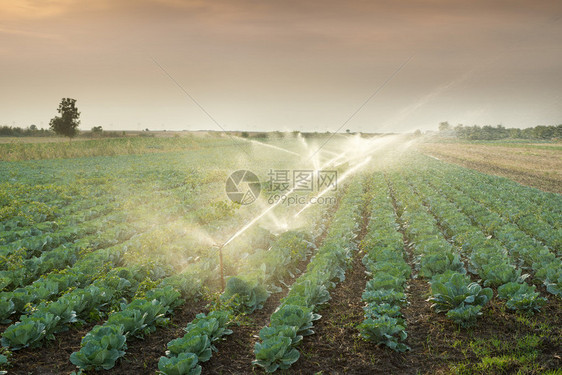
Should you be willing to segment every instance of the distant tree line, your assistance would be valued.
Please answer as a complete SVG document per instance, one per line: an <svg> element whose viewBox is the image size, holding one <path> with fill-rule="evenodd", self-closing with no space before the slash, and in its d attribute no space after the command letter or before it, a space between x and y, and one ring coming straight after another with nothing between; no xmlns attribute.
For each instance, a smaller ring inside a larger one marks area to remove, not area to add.
<svg viewBox="0 0 562 375"><path fill-rule="evenodd" d="M56 134L49 129L38 129L36 125L32 125L27 128L16 127L6 126L0 126L0 136L22 137L29 136L41 137L52 136Z"/></svg>
<svg viewBox="0 0 562 375"><path fill-rule="evenodd" d="M39 129L34 125L29 126L31 127L26 128L7 126L0 126L0 136L15 137L52 137L57 135L52 129ZM81 133L83 137L90 138L122 137L126 135L124 131L107 131L103 130L102 126L93 126L89 132ZM154 136L153 134L146 136Z"/></svg>
<svg viewBox="0 0 562 375"><path fill-rule="evenodd" d="M501 125L493 126L489 125L481 126L476 125L472 126L466 126L459 124L453 128L446 121L439 124L439 131L443 133L448 133L461 139L470 140L490 140L513 139L528 139L545 140L562 139L562 124L549 126L541 125L524 129L514 128L507 128Z"/></svg>

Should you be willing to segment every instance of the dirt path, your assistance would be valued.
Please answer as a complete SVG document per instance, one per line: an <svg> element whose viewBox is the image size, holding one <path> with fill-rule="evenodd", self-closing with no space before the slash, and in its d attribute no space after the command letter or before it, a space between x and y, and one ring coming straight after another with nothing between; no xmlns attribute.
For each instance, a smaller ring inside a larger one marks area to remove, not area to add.
<svg viewBox="0 0 562 375"><path fill-rule="evenodd" d="M299 349L301 353L300 359L291 371L297 374L310 374L322 371L329 373L370 374L378 372L381 349L362 341L356 328L364 319L363 303L361 295L364 290L367 279L364 266L361 262L362 253L356 253L351 267L346 273L346 279L331 292L331 299L325 307L317 312L323 316L319 321L315 322L314 328L315 334L305 338Z"/></svg>
<svg viewBox="0 0 562 375"><path fill-rule="evenodd" d="M314 326L315 335L306 337L299 349L302 356L289 372L297 374L327 373L334 374L377 374L404 373L403 359L401 355L362 340L356 327L364 321L364 309L365 303L362 299L362 294L369 279L362 261L364 251L357 251L354 255L351 266L346 273L346 279L331 291L331 300L318 312L322 317ZM369 215L366 204L362 217L362 226L357 240L359 244L364 237L367 229Z"/></svg>

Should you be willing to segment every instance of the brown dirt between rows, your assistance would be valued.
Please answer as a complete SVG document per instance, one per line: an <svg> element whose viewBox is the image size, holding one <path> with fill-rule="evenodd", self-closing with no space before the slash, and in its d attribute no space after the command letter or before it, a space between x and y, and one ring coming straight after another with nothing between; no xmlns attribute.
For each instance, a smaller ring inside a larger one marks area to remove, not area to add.
<svg viewBox="0 0 562 375"><path fill-rule="evenodd" d="M73 351L79 350L81 338L90 331L94 324L88 324L81 327L72 327L68 331L57 334L55 340L47 342L40 349L34 349L28 348L12 352L8 374L13 374L54 375L72 372L77 368L68 360Z"/></svg>
<svg viewBox="0 0 562 375"><path fill-rule="evenodd" d="M406 342L413 350L401 354L360 340L354 326L362 320L362 304L360 295L366 281L364 269L357 256L346 280L332 291L332 299L324 310L320 311L323 316L315 325L315 334L306 338L300 348L302 357L291 369L279 373L298 374L310 374L320 371L331 374L449 374L449 364L478 361L470 350L466 351L468 342L472 340L497 338L515 345L518 336L537 334L537 330L524 325L518 321L517 314L505 311L503 303L495 299L484 308L484 314L475 328L467 330L460 330L442 314L435 314L426 300L430 290L427 281L419 279L409 280L407 292L408 304L401 309L407 322L408 338ZM205 308L201 301L198 305L184 305L177 310L172 320L173 325L158 330L144 340L130 340L127 356L112 370L86 373L91 374L154 374L157 368L157 361L164 351L167 342L183 334L182 328ZM263 373L262 369L253 369L250 364L253 354L247 348L253 348L253 336L267 321L270 313L274 310L284 293L278 293L270 298L264 309L252 315L255 324L234 327L235 333L224 342L219 344L219 350L210 361L203 365L204 373L217 374L232 374ZM40 349L27 349L15 352L9 374L67 374L75 369L68 359L71 353L78 349L81 337L91 329L91 325L59 334L55 341ZM557 339L562 333L562 314L561 301L552 297L537 318L552 327L552 331L540 345L541 352L536 361L545 369L562 368L561 348L556 346ZM518 369L514 368L506 373L515 373ZM456 341L464 344L459 346L452 345Z"/></svg>
<svg viewBox="0 0 562 375"><path fill-rule="evenodd" d="M363 318L361 295L366 280L362 265L357 264L359 256L346 280L333 291L331 300L327 308L320 312L324 317L315 324L315 335L305 339L301 348L301 359L286 373L297 374L310 374L318 372L329 374L448 374L450 364L470 362L475 363L479 359L469 350L464 353L470 340L496 338L516 344L516 337L535 334L534 330L518 322L516 314L504 311L504 304L496 299L485 308L483 316L474 328L467 330L460 329L442 314L436 314L426 300L431 290L427 281L419 279L410 279L406 293L408 304L401 309L407 324L406 330L409 335L405 343L411 347L411 351L404 353L396 353L384 347L377 346L361 340L355 327ZM552 298L540 314L552 327L556 327L540 346L541 352L537 360L545 368L555 369L562 367L561 350L555 346L556 339L561 333L562 312L560 301ZM455 341L463 344L459 346L454 346ZM518 370L514 368L511 373Z"/></svg>
<svg viewBox="0 0 562 375"><path fill-rule="evenodd" d="M159 328L144 339L132 338L127 342L128 348L126 356L117 362L115 367L106 371L86 371L87 375L96 374L129 374L134 375L155 374L159 358L163 355L166 349L166 344L173 339L184 335L183 328L199 313L205 311L206 301L188 302L177 308L172 317L169 326ZM56 335L55 340L47 343L40 349L25 349L14 352L10 361L12 365L9 369L9 374L57 375L62 374L68 374L78 369L68 360L71 354L80 349L81 338L93 328L94 324L89 324L80 328L73 327L68 331Z"/></svg>
<svg viewBox="0 0 562 375"><path fill-rule="evenodd" d="M115 367L108 371L88 372L88 375L92 374L96 374L100 375L105 374L115 375L126 374L154 374L158 369L158 362L160 357L164 355L167 348L167 343L176 338L182 337L185 333L184 329L188 323L192 321L198 313L207 312L206 306L207 301L201 300L196 302L187 302L175 311L172 317L170 326L166 327L158 327L156 331L152 333L144 339L132 339L128 345L127 354L117 363Z"/></svg>
<svg viewBox="0 0 562 375"><path fill-rule="evenodd" d="M431 303L427 301L430 291L428 281L416 278L409 281L406 291L408 304L401 309L406 320L408 337L405 343L411 347L411 351L404 353L396 353L384 347L379 347L361 340L355 327L363 320L361 296L366 281L363 267L358 256L355 260L353 267L348 273L348 278L332 292L332 299L326 309L320 313L324 316L315 326L316 334L303 342L301 359L286 373L297 374L325 373L332 374L450 374L450 366L462 363L477 363L481 360L469 349L468 343L476 339L487 340L494 338L511 343L516 347L518 338L539 333L536 328L531 328L518 321L518 315L505 310L505 303L495 299L485 307L476 327L469 329L460 329L442 314L436 314L431 308ZM549 302L538 316L554 329L543 339L539 347L540 353L536 361L542 365L541 371L548 369L557 369L562 366L561 349L556 346L562 333L562 312L560 299L550 296ZM519 368L513 367L504 373L515 373ZM407 250L407 257L411 265L411 254ZM494 373L492 369L484 373Z"/></svg>
<svg viewBox="0 0 562 375"><path fill-rule="evenodd" d="M286 286L282 286L282 291L271 295L264 305L262 309L256 311L250 315L245 317L244 321L239 325L231 327L233 333L224 340L216 345L218 351L214 353L211 360L202 364L203 373L208 374L239 374L252 373L256 372L251 363L255 359L253 350L255 344L258 340L259 331L265 326L269 325L269 318L279 305L281 299L286 296L289 290ZM301 271L305 269L309 259L299 263L297 267ZM296 274L295 277L284 280L287 285L291 285L298 276Z"/></svg>
<svg viewBox="0 0 562 375"><path fill-rule="evenodd" d="M428 282L417 278L409 280L406 292L408 303L402 310L407 326L408 338L405 343L411 347L411 351L404 353L396 353L384 347L380 347L361 340L355 326L361 322L363 318L361 295L366 282L365 269L360 261L361 255L357 254L352 269L348 271L348 278L332 292L332 299L325 309L320 312L324 317L315 324L315 335L306 338L301 346L301 359L289 370L283 373L298 374L327 373L332 374L441 374L450 373L450 366L462 363L477 363L481 360L468 347L468 343L476 339L488 340L494 338L517 345L517 339L526 335L537 334L537 329L529 327L519 322L517 314L505 311L505 304L495 299L483 309L484 314L475 327L467 330L459 328L442 314L436 314L427 300L430 290ZM556 346L561 333L562 312L560 299L551 297L539 317L553 328L552 332L544 338L540 345L540 353L537 360L542 366L541 370L561 368L560 348ZM511 368L505 373L515 373L518 368ZM408 251L408 259L411 264L411 255ZM486 373L493 373L491 369Z"/></svg>
<svg viewBox="0 0 562 375"><path fill-rule="evenodd" d="M447 374L450 364L478 361L477 357L469 351L463 353L470 340L497 338L515 343L517 337L537 332L517 322L517 314L504 311L503 303L495 300L484 309L484 314L476 327L468 330L459 329L442 314L435 314L426 300L429 294L429 284L423 279L410 279L406 293L408 304L401 309L407 322L408 338L406 342L412 349L407 353L397 353L361 340L355 327L363 320L361 294L367 279L358 253L346 280L332 291L332 300L320 313L323 317L314 325L315 334L307 337L299 348L302 358L288 370L278 372L282 374L311 374L321 372L327 374ZM219 352L203 367L206 374L232 374L265 373L260 369L251 367L252 353L248 353L248 348L253 348L255 329L250 326L235 331L235 336L220 345ZM561 311L559 300L551 299L540 315L556 329L540 344L541 353L538 359L544 368L556 369L562 366L560 349L553 344L560 333ZM456 341L464 344L459 346L452 345ZM268 315L260 320L266 324Z"/></svg>
<svg viewBox="0 0 562 375"><path fill-rule="evenodd" d="M407 324L408 337L405 343L411 347L411 352L397 353L361 340L355 326L363 320L361 295L367 280L361 260L362 253L357 253L345 281L331 291L332 300L319 312L323 317L314 325L315 334L306 338L299 348L302 358L290 369L278 373L297 374L311 374L317 372L332 374L448 374L452 364L480 362L468 346L469 342L476 339L488 340L494 338L511 343L515 346L518 338L527 335L538 334L538 329L522 324L516 314L505 310L505 304L496 298L483 309L483 314L476 327L466 330L460 329L443 315L433 312L427 299L430 285L423 279L410 279L406 292L408 304L401 309ZM252 367L253 348L259 329L267 324L270 315L278 305L279 301L288 291L285 287L283 292L272 295L262 310L255 311L243 325L233 327L234 334L216 346L220 349L209 362L203 364L203 373L218 374L233 374L264 373L262 369ZM168 341L183 335L183 327L205 308L204 301L193 304L185 304L175 311L170 326L159 329L144 340L131 339L126 357L109 371L87 372L87 374L154 374L157 369L157 362L164 352ZM92 324L81 328L74 328L57 336L56 340L39 349L25 349L14 353L8 374L67 374L76 369L69 361L70 354L79 349L81 337L91 329ZM540 344L537 362L541 364L542 370L562 368L562 350L558 345L562 332L562 301L549 295L549 302L536 317L553 329ZM506 373L516 373L518 368L510 368ZM300 263L301 270L307 263Z"/></svg>
<svg viewBox="0 0 562 375"><path fill-rule="evenodd" d="M202 364L203 373L216 374L236 374L259 373L264 371L253 366L251 362L255 359L254 352L255 343L259 340L259 332L263 327L268 325L272 313L276 310L280 303L281 299L287 295L290 287L301 274L296 274L283 280L284 284L281 285L282 291L271 295L261 309L254 312L248 316L237 326L231 327L233 333L224 341L220 342L216 345L217 351L213 356L210 361ZM299 263L296 268L303 273L312 257L309 257ZM320 247L327 233L325 229L315 241L315 246ZM338 203L332 210L330 214L330 221L340 202L338 199Z"/></svg>
<svg viewBox="0 0 562 375"><path fill-rule="evenodd" d="M100 374L132 375L153 374L157 372L159 359L166 352L168 342L184 335L184 327L195 318L198 313L207 312L206 301L201 300L197 302L187 302L174 311L168 326L159 328L154 332L143 339L133 338L127 341L127 348L125 357L120 359L112 370L84 371L86 375ZM13 352L9 361L10 365L8 374L45 375L69 374L78 369L68 360L71 354L80 349L81 338L92 329L95 323L91 323L81 327L71 327L68 331L57 334L54 341L47 342L39 349L32 349L28 348ZM215 368L221 369L226 363L226 368L235 368L236 363L245 370L236 373L245 373L253 358L253 346L255 341L251 334L258 334L260 329L269 323L269 317L277 307L281 298L287 294L289 287L283 286L281 292L273 294L268 300L262 309L258 310L240 325L231 327L234 332L231 336L227 336L227 342L218 342L219 352L213 354L212 361L202 364L205 373L213 372ZM296 267L301 271L305 269L310 258L300 262ZM323 232L316 241L316 246L320 245L327 232ZM291 285L298 275L284 280L287 285ZM0 325L2 331L10 325ZM247 348L241 354L239 347Z"/></svg>

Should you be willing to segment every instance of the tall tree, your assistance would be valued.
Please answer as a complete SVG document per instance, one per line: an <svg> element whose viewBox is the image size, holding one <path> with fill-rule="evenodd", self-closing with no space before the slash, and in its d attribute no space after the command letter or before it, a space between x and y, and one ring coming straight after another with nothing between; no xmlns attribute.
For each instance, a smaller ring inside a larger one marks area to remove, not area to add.
<svg viewBox="0 0 562 375"><path fill-rule="evenodd" d="M50 122L50 128L57 134L68 137L70 140L78 134L78 126L80 122L79 118L80 114L76 106L76 100L69 98L63 98L57 110L60 115L53 118Z"/></svg>

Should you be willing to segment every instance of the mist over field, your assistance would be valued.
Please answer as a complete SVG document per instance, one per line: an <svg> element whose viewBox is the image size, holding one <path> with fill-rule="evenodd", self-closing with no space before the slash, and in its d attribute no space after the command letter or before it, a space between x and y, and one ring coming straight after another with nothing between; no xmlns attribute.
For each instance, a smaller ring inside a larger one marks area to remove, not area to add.
<svg viewBox="0 0 562 375"><path fill-rule="evenodd" d="M379 1L129 0L80 2L76 0L0 0L0 374L130 375L271 374L483 374L560 375L562 360L562 2L558 0L429 0Z"/></svg>

